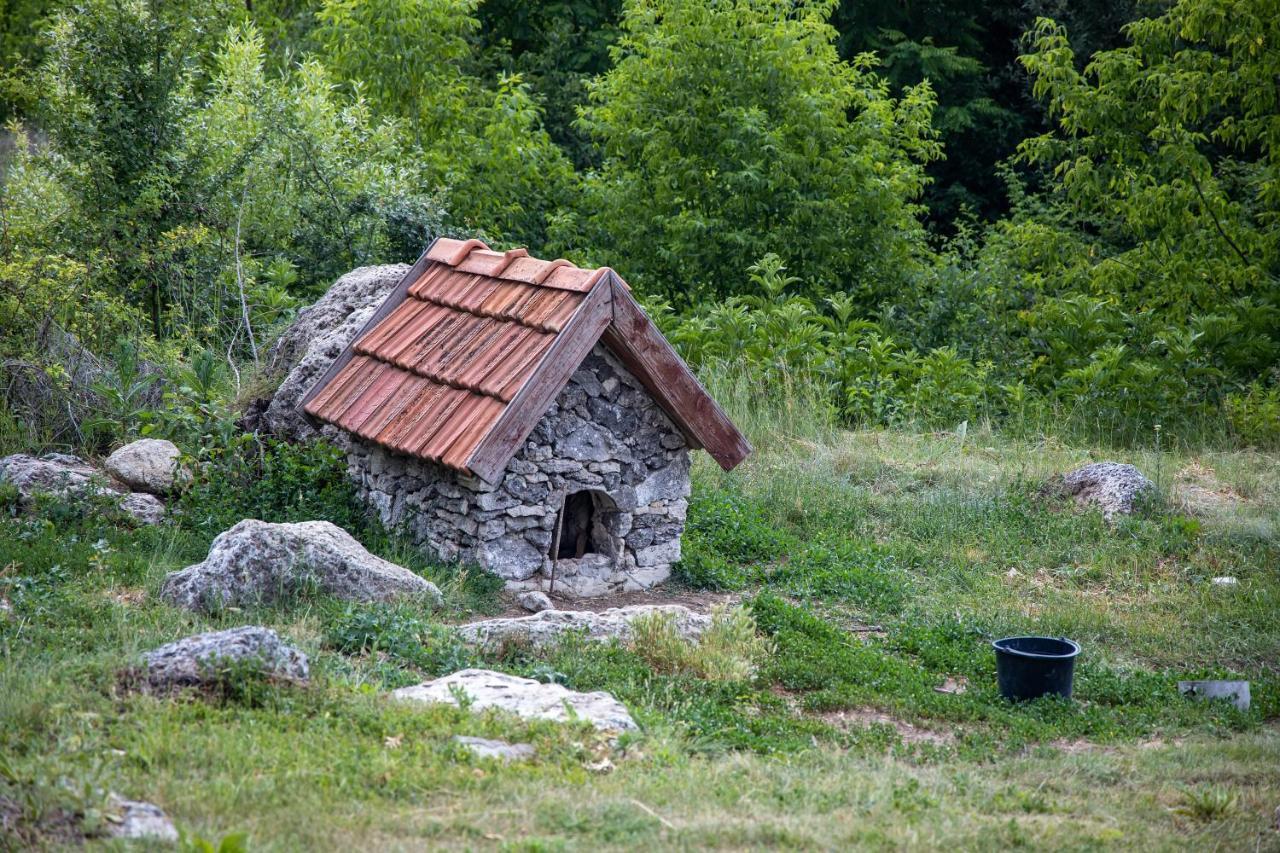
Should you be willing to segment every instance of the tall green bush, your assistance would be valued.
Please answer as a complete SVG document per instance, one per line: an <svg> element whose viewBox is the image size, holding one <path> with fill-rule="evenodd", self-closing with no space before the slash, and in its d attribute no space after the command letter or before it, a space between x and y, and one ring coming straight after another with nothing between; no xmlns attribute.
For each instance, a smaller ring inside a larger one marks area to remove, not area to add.
<svg viewBox="0 0 1280 853"><path fill-rule="evenodd" d="M915 261L921 248L915 200L925 184L923 164L940 153L930 124L934 97L926 84L908 90L899 101L891 98L869 54L844 64L835 53L835 32L826 22L834 3L794 4L788 0L640 0L626 7L613 68L594 82L580 122L602 146L603 166L587 178L584 212L557 223L563 246L624 269L634 285L684 306L741 292L741 271L768 252L778 255L818 293L841 289L863 294L886 292Z"/></svg>
<svg viewBox="0 0 1280 853"><path fill-rule="evenodd" d="M1025 141L1020 154L1027 161L1053 170L1054 189L1083 229L1096 236L1081 264L1093 293L1114 295L1130 310L1156 310L1173 322L1244 299L1275 306L1280 299L1280 233L1275 226L1280 200L1280 97L1274 82L1280 69L1280 11L1273 0L1181 0L1161 16L1134 22L1124 29L1131 43L1124 48L1096 53L1081 74L1064 30L1048 19L1037 22L1032 50L1024 59L1038 96L1046 101L1058 129ZM1270 327L1271 346L1259 353L1262 365L1276 357L1276 326Z"/></svg>

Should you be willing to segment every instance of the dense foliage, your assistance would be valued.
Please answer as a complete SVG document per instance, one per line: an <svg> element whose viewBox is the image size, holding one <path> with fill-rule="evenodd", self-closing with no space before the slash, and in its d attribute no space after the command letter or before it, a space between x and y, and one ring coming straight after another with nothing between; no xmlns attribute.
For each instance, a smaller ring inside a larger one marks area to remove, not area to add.
<svg viewBox="0 0 1280 853"><path fill-rule="evenodd" d="M834 48L835 31L825 22L832 4L795 6L787 0L710 4L673 0L656 0L628 5L613 68L594 83L581 122L599 141L605 162L587 179L584 222L565 222L579 251L610 260L646 290L686 304L737 293L742 270L766 253L773 251L804 272L807 282L822 290L850 289L868 294L893 288L922 247L912 204L925 184L921 164L938 154L930 123L933 100L927 85L908 91L901 100L891 99L870 55L841 63Z"/></svg>
<svg viewBox="0 0 1280 853"><path fill-rule="evenodd" d="M13 123L0 151L0 353L4 366L0 440L30 428L37 444L99 444L160 419L142 416L199 358L221 392L242 390L273 331L338 274L359 263L411 260L435 234L469 235L619 268L699 370L768 389L797 388L848 423L949 427L983 417L1022 430L1072 431L1129 443L1164 436L1274 446L1280 439L1280 245L1277 241L1277 11L1274 0L1189 0L1164 4L930 3L897 6L780 0L586 0L530 6L495 0L276 0L251 4L88 0L82 3L0 5L1 97ZM115 364L122 345L134 354L132 374Z"/></svg>

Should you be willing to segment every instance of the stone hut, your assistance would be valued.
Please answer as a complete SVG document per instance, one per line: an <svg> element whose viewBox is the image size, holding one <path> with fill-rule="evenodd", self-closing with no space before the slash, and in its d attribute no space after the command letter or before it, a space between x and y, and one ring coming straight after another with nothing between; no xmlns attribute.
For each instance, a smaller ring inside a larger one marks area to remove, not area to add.
<svg viewBox="0 0 1280 853"><path fill-rule="evenodd" d="M621 278L609 268L581 269L563 260L540 261L521 249L497 253L480 241L441 238L434 242L300 403L303 412L345 447L351 474L381 518L439 558L476 563L504 578L512 589L536 588L578 598L648 588L663 581L679 558L689 491L689 450L704 449L727 471L748 456L751 447L645 314Z"/></svg>

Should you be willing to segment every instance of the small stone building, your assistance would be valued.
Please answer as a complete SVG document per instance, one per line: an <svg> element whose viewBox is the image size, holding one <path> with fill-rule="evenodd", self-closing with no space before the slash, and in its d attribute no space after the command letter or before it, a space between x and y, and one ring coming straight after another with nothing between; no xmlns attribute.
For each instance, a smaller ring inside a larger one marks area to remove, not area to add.
<svg viewBox="0 0 1280 853"><path fill-rule="evenodd" d="M300 403L307 416L330 426L324 431L345 447L352 477L385 524L404 531L438 558L476 563L504 578L510 588L538 588L577 598L647 588L663 581L678 558L689 496L689 450L706 449L726 471L748 456L751 447L640 308L624 282L609 268L581 269L563 260L542 261L522 250L492 251L483 242L437 239Z"/></svg>

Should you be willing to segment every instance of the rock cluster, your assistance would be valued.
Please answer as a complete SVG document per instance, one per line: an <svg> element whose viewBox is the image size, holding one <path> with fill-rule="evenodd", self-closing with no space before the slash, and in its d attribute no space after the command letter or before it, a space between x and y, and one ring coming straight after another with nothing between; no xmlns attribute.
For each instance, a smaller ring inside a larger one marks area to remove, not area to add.
<svg viewBox="0 0 1280 853"><path fill-rule="evenodd" d="M594 518L585 554L554 561L554 591L568 597L587 597L648 588L665 580L678 559L689 494L689 452L684 438L642 386L603 346L595 347L494 483L460 475L429 462L401 456L329 426L325 433L347 448L349 468L363 495L389 527L398 527L442 559L474 562L506 579L510 588L533 589L550 587L553 566L549 555L558 515L568 495L586 490L592 494Z"/></svg>
<svg viewBox="0 0 1280 853"><path fill-rule="evenodd" d="M1078 506L1096 506L1109 521L1117 515L1131 514L1142 496L1155 494L1155 485L1133 465L1113 462L1098 462L1085 465L1055 479L1046 486L1046 491L1073 498Z"/></svg>
<svg viewBox="0 0 1280 853"><path fill-rule="evenodd" d="M489 619L458 626L457 633L465 642L495 648L509 643L539 647L553 644L566 634L576 632L594 640L625 639L629 637L632 621L655 614L665 614L671 617L679 634L686 640L695 640L711 625L711 617L694 612L681 605L636 605L609 609L599 613L588 611L545 610L527 617Z"/></svg>
<svg viewBox="0 0 1280 853"><path fill-rule="evenodd" d="M386 600L401 595L422 595L438 606L442 598L437 586L408 570L370 553L346 531L326 521L275 524L247 518L215 538L205 561L167 575L161 589L162 598L191 610L214 610L221 607L259 604L287 599L307 587L341 598L360 601Z"/></svg>
<svg viewBox="0 0 1280 853"><path fill-rule="evenodd" d="M418 685L394 690L391 695L395 700L461 706L477 711L496 709L512 713L523 718L569 722L573 720L583 720L603 731L626 731L638 728L627 709L610 694L602 691L583 693L570 690L560 685L543 683L489 670L467 669Z"/></svg>
<svg viewBox="0 0 1280 853"><path fill-rule="evenodd" d="M309 666L305 654L281 641L275 631L258 626L246 626L237 628L194 635L162 646L144 655L145 679L148 688L161 693L217 682L229 668L249 668L271 677L301 683L309 681Z"/></svg>
<svg viewBox="0 0 1280 853"><path fill-rule="evenodd" d="M112 479L107 472L76 456L58 453L50 453L38 458L25 454L15 454L0 459L0 482L9 483L17 489L21 505L28 508L41 493L70 499L97 498L113 504L141 524L155 524L162 520L165 513L164 503L148 492L131 492L127 486Z"/></svg>
<svg viewBox="0 0 1280 853"><path fill-rule="evenodd" d="M247 429L265 431L290 440L307 439L315 434L315 429L297 409L302 398L358 333L390 292L400 283L410 267L401 264L359 267L342 276L319 301L302 311L272 348L267 358L268 372L285 377L272 397L251 404L243 422Z"/></svg>

